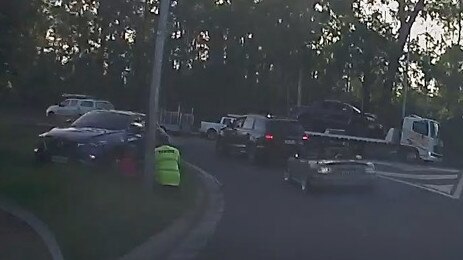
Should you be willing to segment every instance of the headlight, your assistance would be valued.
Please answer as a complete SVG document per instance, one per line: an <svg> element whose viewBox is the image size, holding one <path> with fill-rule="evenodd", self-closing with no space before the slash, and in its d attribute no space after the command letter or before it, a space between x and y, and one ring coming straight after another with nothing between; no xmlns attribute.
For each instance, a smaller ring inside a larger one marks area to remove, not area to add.
<svg viewBox="0 0 463 260"><path fill-rule="evenodd" d="M368 165L365 171L366 171L366 173L374 174L375 172L375 167L373 163L368 163Z"/></svg>
<svg viewBox="0 0 463 260"><path fill-rule="evenodd" d="M318 169L318 173L323 174L329 174L327 173L331 172L331 168L327 167L321 167Z"/></svg>

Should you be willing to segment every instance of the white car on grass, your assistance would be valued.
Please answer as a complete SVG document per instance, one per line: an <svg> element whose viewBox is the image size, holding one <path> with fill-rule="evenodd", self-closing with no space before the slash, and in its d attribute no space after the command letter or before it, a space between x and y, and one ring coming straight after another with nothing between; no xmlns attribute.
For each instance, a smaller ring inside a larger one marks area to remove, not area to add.
<svg viewBox="0 0 463 260"><path fill-rule="evenodd" d="M84 98L68 98L56 105L53 105L47 108L46 113L48 117L60 116L71 117L77 117L82 115L90 111L97 110L113 110L114 106L109 101L90 98Z"/></svg>

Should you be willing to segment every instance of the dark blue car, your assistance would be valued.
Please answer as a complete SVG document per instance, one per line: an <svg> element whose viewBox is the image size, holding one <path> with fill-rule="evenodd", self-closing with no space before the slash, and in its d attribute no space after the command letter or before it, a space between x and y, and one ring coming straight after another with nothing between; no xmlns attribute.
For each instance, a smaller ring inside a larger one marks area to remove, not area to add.
<svg viewBox="0 0 463 260"><path fill-rule="evenodd" d="M139 157L142 155L143 148L144 122L144 114L126 111L112 111L95 111L89 112L82 116L68 127L64 128L54 128L47 132L40 135L40 140L35 149L36 159L41 162L51 161L56 162L80 161L85 163L104 162L117 159L125 152L131 150L133 154ZM157 129L157 145L169 143L169 137L164 130L159 127Z"/></svg>

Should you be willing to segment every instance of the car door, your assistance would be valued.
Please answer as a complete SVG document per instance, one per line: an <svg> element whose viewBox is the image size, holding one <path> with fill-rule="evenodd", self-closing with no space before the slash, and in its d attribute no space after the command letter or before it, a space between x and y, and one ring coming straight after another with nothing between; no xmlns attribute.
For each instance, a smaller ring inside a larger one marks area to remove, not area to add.
<svg viewBox="0 0 463 260"><path fill-rule="evenodd" d="M419 120L412 123L412 129L409 133L408 138L409 144L419 149L420 155L426 156L427 150L428 152L428 148L432 142L432 138L430 136L430 130L429 121L425 120Z"/></svg>
<svg viewBox="0 0 463 260"><path fill-rule="evenodd" d="M74 99L71 99L69 103L65 108L65 115L68 116L74 116L74 115L78 114L78 100Z"/></svg>
<svg viewBox="0 0 463 260"><path fill-rule="evenodd" d="M70 102L70 99L63 100L65 101L60 102L57 108L56 113L57 115L61 115L63 116L68 115L68 111Z"/></svg>
<svg viewBox="0 0 463 260"><path fill-rule="evenodd" d="M237 147L244 148L248 145L249 142L255 142L256 137L257 136L253 135L255 120L256 122L256 118L252 116L248 116L245 120L242 127L241 128L237 128Z"/></svg>
<svg viewBox="0 0 463 260"><path fill-rule="evenodd" d="M95 105L94 101L88 100L81 100L79 106L79 114L82 115L90 111L94 110Z"/></svg>
<svg viewBox="0 0 463 260"><path fill-rule="evenodd" d="M246 119L246 117L240 117L242 118L237 118L230 127L228 126L222 130L222 134L221 138L223 143L228 146L235 147L238 145L238 129L241 129Z"/></svg>

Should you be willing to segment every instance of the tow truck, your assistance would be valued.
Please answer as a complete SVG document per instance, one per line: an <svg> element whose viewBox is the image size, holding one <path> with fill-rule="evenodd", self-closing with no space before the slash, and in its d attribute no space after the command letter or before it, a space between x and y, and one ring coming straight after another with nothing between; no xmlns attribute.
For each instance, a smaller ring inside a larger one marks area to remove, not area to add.
<svg viewBox="0 0 463 260"><path fill-rule="evenodd" d="M308 148L308 152L321 152L325 153L327 151L326 147L331 147L335 150L340 147L347 149L365 158L374 157L373 154L381 153L395 156L400 159L408 161L412 161L419 160L433 162L438 162L442 161L443 156L442 152L443 148L443 143L439 137L440 125L437 121L415 115L410 115L403 119L401 129L391 128L384 139L379 139L346 135L345 130L335 129L326 129L324 133L309 131L305 133L311 138L312 142Z"/></svg>

